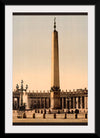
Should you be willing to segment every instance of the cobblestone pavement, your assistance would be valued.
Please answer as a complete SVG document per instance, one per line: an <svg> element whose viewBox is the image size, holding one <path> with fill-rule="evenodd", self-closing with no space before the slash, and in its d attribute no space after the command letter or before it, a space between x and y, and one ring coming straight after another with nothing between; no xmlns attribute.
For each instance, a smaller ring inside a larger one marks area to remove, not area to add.
<svg viewBox="0 0 100 138"><path fill-rule="evenodd" d="M25 111L26 118L17 118L18 113L16 112L18 111L13 111L13 123L22 122L32 122L30 123L39 122L64 122L62 123L71 122L81 122L79 123L83 122L87 123L88 121L89 120L85 118L85 114L84 113L80 114L77 115L77 119L75 119L75 114L67 114L65 119L65 113L60 114L56 114L56 118L54 118L54 114L45 114L45 118L43 118L43 114L40 113L35 113L36 112L34 110L32 111ZM34 112L35 114L35 118L33 118L33 116ZM23 111L22 115L24 113Z"/></svg>

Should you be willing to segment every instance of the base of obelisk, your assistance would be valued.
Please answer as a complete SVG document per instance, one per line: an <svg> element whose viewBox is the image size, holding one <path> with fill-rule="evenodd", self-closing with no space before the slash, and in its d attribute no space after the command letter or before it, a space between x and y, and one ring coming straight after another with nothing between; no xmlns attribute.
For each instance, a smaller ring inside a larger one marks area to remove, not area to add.
<svg viewBox="0 0 100 138"><path fill-rule="evenodd" d="M50 100L51 106L50 107L51 111L55 111L59 109L61 109L60 100L60 92L58 91L51 91L50 96Z"/></svg>

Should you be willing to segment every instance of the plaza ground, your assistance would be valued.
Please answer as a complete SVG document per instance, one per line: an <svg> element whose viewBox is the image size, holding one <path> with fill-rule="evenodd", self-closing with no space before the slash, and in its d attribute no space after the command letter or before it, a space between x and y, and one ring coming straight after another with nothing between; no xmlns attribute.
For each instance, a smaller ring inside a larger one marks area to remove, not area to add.
<svg viewBox="0 0 100 138"><path fill-rule="evenodd" d="M25 111L26 117L27 118L17 118L17 114L18 115L17 111L13 111L13 124L32 124L36 123L34 124L38 123L36 124L43 123L53 123L51 124L56 123L57 123L61 124L59 123L68 124L80 124L80 125L82 124L87 125L88 121L88 118L85 118L85 114L83 113L77 115L77 119L75 119L75 114L67 114L65 119L65 113L57 114L56 113L56 118L54 118L54 114L45 114L45 118L43 118L43 114L39 113L35 113L34 109L33 111ZM33 118L33 114L35 114L35 118Z"/></svg>

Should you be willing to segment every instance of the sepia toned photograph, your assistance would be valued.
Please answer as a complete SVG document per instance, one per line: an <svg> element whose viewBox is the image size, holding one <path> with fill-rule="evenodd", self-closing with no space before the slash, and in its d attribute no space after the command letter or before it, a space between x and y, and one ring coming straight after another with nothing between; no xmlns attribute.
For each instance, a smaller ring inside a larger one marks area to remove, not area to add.
<svg viewBox="0 0 100 138"><path fill-rule="evenodd" d="M13 89L12 94L12 117L13 115L12 124L15 125L81 125L88 126L88 12L58 13L22 13L14 12L12 16L13 36L13 48L12 52L13 54L12 73L13 75L12 84Z"/></svg>

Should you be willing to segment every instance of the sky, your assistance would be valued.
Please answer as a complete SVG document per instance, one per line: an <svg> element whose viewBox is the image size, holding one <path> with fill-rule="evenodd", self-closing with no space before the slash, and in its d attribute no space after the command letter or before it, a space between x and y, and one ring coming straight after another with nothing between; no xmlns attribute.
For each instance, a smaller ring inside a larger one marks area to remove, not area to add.
<svg viewBox="0 0 100 138"><path fill-rule="evenodd" d="M27 83L28 85L28 90L32 91L32 90L36 91L37 90L46 90L44 91L50 90L51 86L51 53L52 39L52 35L54 23L54 15L26 15L22 16L17 15L13 15L13 90L16 89L16 84L22 85L21 84L21 80L25 81L24 82L24 88ZM59 68L60 82L60 86L61 90L67 90L88 88L88 16L86 15L57 15L56 18L56 29L58 32L59 54Z"/></svg>

